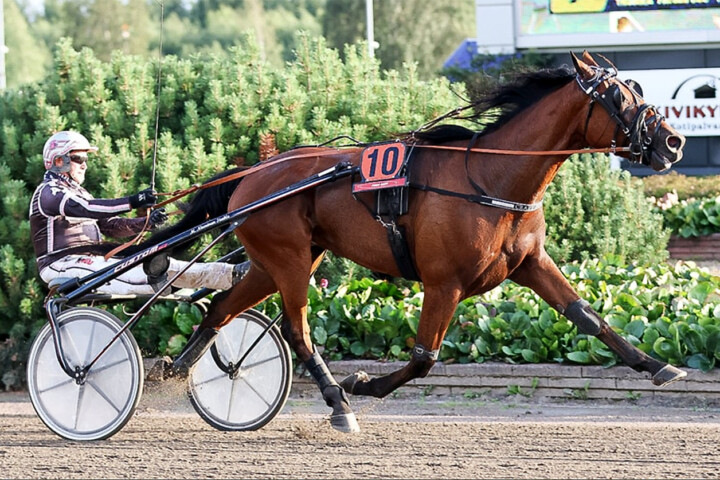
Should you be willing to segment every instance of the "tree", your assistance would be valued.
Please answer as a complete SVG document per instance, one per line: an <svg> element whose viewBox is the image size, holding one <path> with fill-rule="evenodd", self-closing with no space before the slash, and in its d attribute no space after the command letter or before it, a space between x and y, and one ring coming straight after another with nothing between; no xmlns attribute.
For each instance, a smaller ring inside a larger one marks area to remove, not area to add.
<svg viewBox="0 0 720 480"><path fill-rule="evenodd" d="M12 28L5 28L5 42L8 48L5 60L7 88L13 88L25 84L41 80L44 76L51 61L50 50L33 35L27 20L14 0L4 0L4 19L6 25L12 25Z"/></svg>
<svg viewBox="0 0 720 480"><path fill-rule="evenodd" d="M113 51L119 50L125 53L144 55L150 51L151 42L159 35L159 23L154 20L147 0L46 0L44 15L34 22L33 28L37 35L43 38L46 45L55 45L61 37L69 37L77 48L90 47L98 58L109 61Z"/></svg>
<svg viewBox="0 0 720 480"><path fill-rule="evenodd" d="M374 37L380 46L374 53L380 59L384 68L397 69L407 62L417 62L419 74L425 78L437 73L442 67L444 61L465 38L474 35L474 2L467 0L460 2L429 2L425 0L384 0L374 2ZM342 50L343 45L356 43L366 39L365 0L327 0L326 12L323 27L323 33L331 46Z"/></svg>

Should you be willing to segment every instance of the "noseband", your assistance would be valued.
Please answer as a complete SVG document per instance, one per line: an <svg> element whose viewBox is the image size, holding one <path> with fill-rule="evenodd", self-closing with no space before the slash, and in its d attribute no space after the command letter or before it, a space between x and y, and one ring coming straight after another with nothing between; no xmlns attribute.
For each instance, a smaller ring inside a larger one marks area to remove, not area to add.
<svg viewBox="0 0 720 480"><path fill-rule="evenodd" d="M585 137L587 138L588 127L595 103L601 104L613 121L617 124L612 142L612 148L616 147L618 134L622 132L629 141L630 155L632 161L649 165L653 147L653 141L665 117L658 113L653 105L645 103L640 106L639 101L640 95L631 87L621 80L616 78L617 73L616 69L608 69L597 67L593 67L595 74L591 79L586 81L578 73L576 80L580 87L590 98L590 105L585 124ZM631 122L627 124L624 117L627 110L621 110L623 97L619 86L608 81L614 77L616 82L625 86L632 94L636 111ZM607 81L608 87L601 93L596 89ZM650 126L654 123L655 127L650 132Z"/></svg>

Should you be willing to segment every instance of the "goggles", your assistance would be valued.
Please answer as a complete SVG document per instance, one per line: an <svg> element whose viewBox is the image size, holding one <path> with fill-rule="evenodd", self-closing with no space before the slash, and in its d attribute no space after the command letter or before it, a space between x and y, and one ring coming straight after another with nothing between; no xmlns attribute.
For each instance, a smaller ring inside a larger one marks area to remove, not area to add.
<svg viewBox="0 0 720 480"><path fill-rule="evenodd" d="M75 153L69 155L70 161L77 164L82 164L86 163L88 159L88 155L85 153Z"/></svg>

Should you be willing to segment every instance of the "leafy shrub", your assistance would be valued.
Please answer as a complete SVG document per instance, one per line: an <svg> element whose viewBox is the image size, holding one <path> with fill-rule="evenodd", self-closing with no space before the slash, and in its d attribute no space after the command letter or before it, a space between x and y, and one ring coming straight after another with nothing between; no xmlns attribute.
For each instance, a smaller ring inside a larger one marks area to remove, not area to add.
<svg viewBox="0 0 720 480"><path fill-rule="evenodd" d="M179 354L197 325L202 321L204 311L196 304L164 302L158 302L144 315L133 329L133 335L137 341L143 356L160 356L167 355L173 357ZM110 306L109 311L125 322L129 317L126 313L128 304ZM142 304L138 301L132 304L138 306Z"/></svg>
<svg viewBox="0 0 720 480"><path fill-rule="evenodd" d="M41 149L49 134L68 127L84 132L100 149L88 174L86 187L97 196L117 197L145 187L152 168L155 101L160 102L161 132L158 145L158 190L172 191L238 163L255 163L264 140L270 137L281 151L299 143L313 143L347 133L367 142L382 139L395 132L408 130L458 105L445 79L420 82L412 65L401 71L380 72L379 64L356 47L348 47L344 61L320 39L300 41L296 59L280 71L264 63L254 42L246 37L228 58L199 58L184 60L169 56L163 60L163 87L158 101L155 96L156 66L138 58L117 53L109 63L100 62L90 50L75 51L66 40L58 45L52 74L43 82L7 92L0 98L0 317L0 364L6 389L21 385L29 339L44 322L42 299L46 292L37 278L26 217L31 190L42 179ZM581 166L569 161L549 190L546 203L550 237L548 247L558 262L611 252L626 258L656 260L665 253L657 249L664 237L639 203L629 178L610 172L605 159L594 157ZM411 295L407 298L401 290L368 279L348 282L343 293L330 299L311 292L312 323L329 320L315 335L332 352L346 354L405 357L404 347L412 343L422 294L408 283ZM189 319L200 319L193 307L160 305L153 308L135 329L146 354L175 354L187 340ZM380 321L385 322L378 332L371 326ZM589 193L580 192L580 185L590 187Z"/></svg>
<svg viewBox="0 0 720 480"><path fill-rule="evenodd" d="M652 267L626 266L619 257L610 258L571 263L563 267L563 271L582 297L588 300L616 331L648 354L674 364L709 370L720 357L720 279L681 261L673 267L662 263ZM619 359L596 338L578 333L573 325L528 289L508 281L485 295L465 300L459 305L440 352L440 360L465 363L498 360L521 363L554 362L567 361L584 364L614 365ZM409 349L414 343L422 301L422 293L418 288L402 291L385 282L363 279L325 289L312 285L309 290L309 316L314 342L325 347L330 358L362 357L368 358L407 359ZM266 308L276 312L279 308L275 297Z"/></svg>
<svg viewBox="0 0 720 480"><path fill-rule="evenodd" d="M546 248L551 257L558 263L612 255L618 256L624 260L640 263L655 263L668 257L666 249L669 233L663 227L663 217L653 209L644 196L640 181L624 171L610 169L608 156L601 154L583 154L571 157L560 169L555 179L548 188L545 198L545 214L548 227Z"/></svg>
<svg viewBox="0 0 720 480"><path fill-rule="evenodd" d="M695 198L713 197L720 194L720 178L717 176L687 176L673 171L667 174L649 176L642 179L644 191L646 196L651 197L660 198L669 193L674 193L678 196L679 200L684 200Z"/></svg>
<svg viewBox="0 0 720 480"><path fill-rule="evenodd" d="M679 262L673 266L663 263L650 267L627 265L618 257L609 256L603 259L569 263L561 269L577 290L621 336L650 355L676 365L683 365L707 371L713 368L720 358L720 278L689 263ZM594 337L578 333L576 327L529 289L507 281L484 295L470 298L459 304L443 343L439 359L445 362L478 363L491 360L518 363L564 362L610 366L620 361L605 345ZM332 359L361 358L407 361L417 333L424 292L417 283L405 289L381 280L363 278L326 286L311 284L308 290L308 317L313 343L324 347L324 354ZM201 316L197 307L184 304L159 304L141 320L134 332L145 355L175 355L181 350ZM280 312L281 298L276 294L259 307L272 318ZM122 317L122 310L117 307L115 313Z"/></svg>
<svg viewBox="0 0 720 480"><path fill-rule="evenodd" d="M694 200L683 200L673 205L666 209L661 210L664 220L665 226L675 234L685 238L702 236L720 232L720 196Z"/></svg>

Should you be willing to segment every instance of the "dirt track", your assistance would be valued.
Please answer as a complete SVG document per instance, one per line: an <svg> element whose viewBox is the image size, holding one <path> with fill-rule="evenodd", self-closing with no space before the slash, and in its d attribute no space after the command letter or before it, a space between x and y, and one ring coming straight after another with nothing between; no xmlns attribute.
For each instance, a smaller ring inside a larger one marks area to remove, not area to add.
<svg viewBox="0 0 720 480"><path fill-rule="evenodd" d="M326 412L318 399L292 398L281 415L257 432L230 433L214 430L196 415L177 389L164 386L148 389L135 416L123 430L109 440L92 443L68 442L52 434L37 417L23 394L0 394L0 477L9 478L455 478L720 478L720 409L711 407L689 409L625 404L600 405L596 403L544 404L525 400L483 401L459 399L388 399L383 401L353 399L363 432L354 436L334 432L325 419Z"/></svg>

